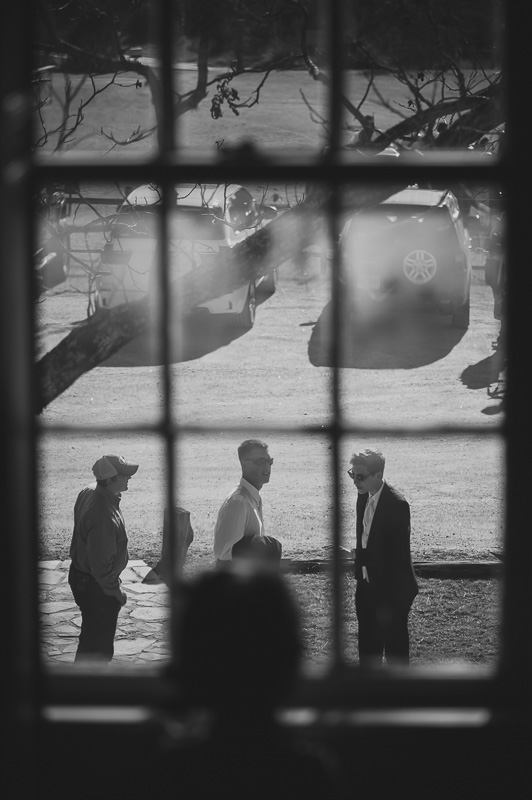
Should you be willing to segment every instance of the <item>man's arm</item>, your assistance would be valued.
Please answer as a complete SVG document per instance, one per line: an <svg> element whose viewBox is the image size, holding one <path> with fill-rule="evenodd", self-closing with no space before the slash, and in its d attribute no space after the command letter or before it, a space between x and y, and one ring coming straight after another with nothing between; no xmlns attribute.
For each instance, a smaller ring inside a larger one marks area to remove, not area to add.
<svg viewBox="0 0 532 800"><path fill-rule="evenodd" d="M106 595L115 596L122 605L126 602L126 595L122 590L119 575L115 568L115 557L117 553L116 539L117 535L116 525L108 516L103 514L95 516L88 529L87 546L87 553L92 575L102 588Z"/></svg>
<svg viewBox="0 0 532 800"><path fill-rule="evenodd" d="M219 512L214 534L214 555L219 560L231 560L231 553L233 545L242 539L244 535L247 512L246 513L245 501L239 495L235 495L223 504Z"/></svg>
<svg viewBox="0 0 532 800"><path fill-rule="evenodd" d="M392 538L395 561L402 566L408 565L410 561L410 541L411 533L410 510L409 503L405 500L398 505L394 515L394 534Z"/></svg>
<svg viewBox="0 0 532 800"><path fill-rule="evenodd" d="M374 583L383 597L388 599L390 603L394 603L401 594L401 590L404 585L405 578L410 570L410 533L411 529L410 520L410 508L408 502L404 500L394 502L390 510L386 525L384 545L379 569L374 571L375 579Z"/></svg>

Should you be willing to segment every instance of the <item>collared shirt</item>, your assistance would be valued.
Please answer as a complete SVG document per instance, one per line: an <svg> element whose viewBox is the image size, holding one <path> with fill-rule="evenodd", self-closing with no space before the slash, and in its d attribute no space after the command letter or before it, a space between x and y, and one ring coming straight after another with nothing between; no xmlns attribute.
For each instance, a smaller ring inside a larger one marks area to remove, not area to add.
<svg viewBox="0 0 532 800"><path fill-rule="evenodd" d="M366 505L364 513L362 538L361 540L362 548L366 548L373 518L375 513L376 507L381 494L384 483L384 481L379 490L372 495L369 495ZM363 565L362 570L364 580L369 581L367 570L367 568Z"/></svg>
<svg viewBox="0 0 532 800"><path fill-rule="evenodd" d="M245 536L264 535L264 526L262 516L262 504L259 491L245 479L241 478L240 483L224 501L219 511L214 532L214 556L221 561L229 561L232 557L232 546Z"/></svg>
<svg viewBox="0 0 532 800"><path fill-rule="evenodd" d="M105 594L120 596L120 575L128 563L128 542L123 515L119 507L120 497L107 489L92 483L79 493L74 509L74 526L70 550L70 556L74 567L83 572L92 575L102 588Z"/></svg>

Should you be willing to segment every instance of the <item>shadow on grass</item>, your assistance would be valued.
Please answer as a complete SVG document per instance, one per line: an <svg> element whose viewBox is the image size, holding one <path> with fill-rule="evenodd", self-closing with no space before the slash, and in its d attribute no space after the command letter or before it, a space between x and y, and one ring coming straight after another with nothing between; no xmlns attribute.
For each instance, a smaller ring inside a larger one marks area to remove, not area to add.
<svg viewBox="0 0 532 800"><path fill-rule="evenodd" d="M231 325L229 319L207 315L199 315L191 317L185 321L179 339L179 345L170 343L170 363L178 363L197 359L227 345L247 332L246 328L239 328ZM162 365L163 360L157 351L153 334L147 333L134 339L99 366L106 367L124 367L157 366Z"/></svg>
<svg viewBox="0 0 532 800"><path fill-rule="evenodd" d="M453 350L464 336L465 330L453 328L449 316L440 314L395 312L389 310L372 318L353 320L342 329L339 366L345 368L368 369L412 369L441 360ZM308 348L310 362L315 366L331 366L331 303L324 308L313 329Z"/></svg>
<svg viewBox="0 0 532 800"><path fill-rule="evenodd" d="M505 372L506 368L506 354L500 338L494 344L494 353L478 362L469 366L462 372L461 379L464 385L473 390L486 389L488 398L499 402L495 405L488 405L481 412L488 416L493 416L504 412L505 408L506 382Z"/></svg>
<svg viewBox="0 0 532 800"><path fill-rule="evenodd" d="M195 360L231 343L247 333L248 329L235 324L236 317L231 314L212 315L208 313L192 314L183 320L177 343L171 339L169 363L177 363ZM126 367L159 366L163 364L163 360L157 350L156 339L153 332L146 332L130 342L99 366L106 367ZM257 293L256 300L258 308L269 296Z"/></svg>

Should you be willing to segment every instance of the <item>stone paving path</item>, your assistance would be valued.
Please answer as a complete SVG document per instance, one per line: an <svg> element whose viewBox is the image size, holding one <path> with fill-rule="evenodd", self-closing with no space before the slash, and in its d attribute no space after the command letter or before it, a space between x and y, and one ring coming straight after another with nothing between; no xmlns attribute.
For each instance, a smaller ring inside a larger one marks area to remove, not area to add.
<svg viewBox="0 0 532 800"><path fill-rule="evenodd" d="M124 590L128 597L127 603L120 611L115 642L115 652L113 663L144 664L169 661L170 653L167 632L169 613L167 587L163 582L152 583L154 576L150 567L143 560L132 560L121 576ZM74 601L68 581L69 560L61 561L43 561L39 563L39 595L41 620L42 652L44 662L69 663L74 661L81 623L81 615ZM142 582L150 572L150 582Z"/></svg>
<svg viewBox="0 0 532 800"><path fill-rule="evenodd" d="M170 661L170 649L167 628L169 619L168 594L166 585L159 580L151 568L142 560L131 560L121 577L129 601L119 612L113 663L136 665ZM81 623L81 615L72 595L68 581L69 560L59 561L43 561L39 563L39 604L41 619L42 651L44 662L69 663L74 661ZM486 562L432 562L416 563L416 571L419 577L478 577L499 576L502 566L501 560ZM290 572L322 570L326 562L293 562Z"/></svg>

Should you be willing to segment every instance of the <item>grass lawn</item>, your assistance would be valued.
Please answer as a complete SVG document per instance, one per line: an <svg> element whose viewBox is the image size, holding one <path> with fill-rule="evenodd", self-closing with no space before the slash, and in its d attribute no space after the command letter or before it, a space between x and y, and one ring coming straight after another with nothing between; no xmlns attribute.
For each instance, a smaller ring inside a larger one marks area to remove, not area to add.
<svg viewBox="0 0 532 800"><path fill-rule="evenodd" d="M432 579L418 579L420 591L412 607L410 618L411 663L417 665L451 664L496 666L499 649L500 582L495 579ZM313 665L323 665L329 660L332 648L330 601L330 579L328 575L320 573L307 575L289 575L288 579L300 607L307 662ZM344 622L346 659L348 663L357 663L357 628L354 599L356 581L351 575L345 575Z"/></svg>

